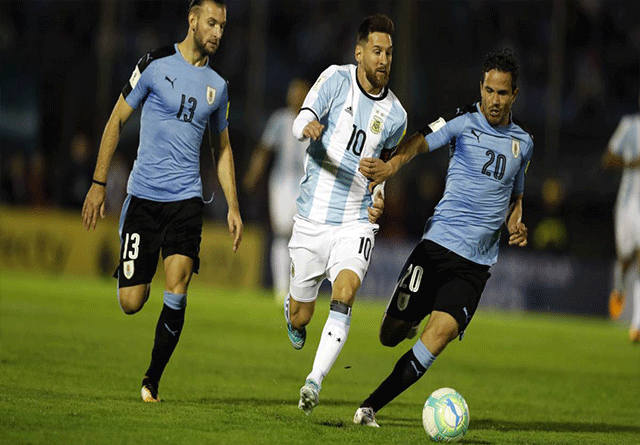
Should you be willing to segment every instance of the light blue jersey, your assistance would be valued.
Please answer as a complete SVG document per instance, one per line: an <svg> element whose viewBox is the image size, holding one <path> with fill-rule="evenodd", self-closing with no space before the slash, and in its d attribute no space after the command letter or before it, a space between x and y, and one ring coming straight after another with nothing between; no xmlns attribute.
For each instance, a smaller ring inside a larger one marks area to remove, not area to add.
<svg viewBox="0 0 640 445"><path fill-rule="evenodd" d="M372 206L372 198L368 188L369 181L358 171L360 157L380 157L382 150L394 148L401 140L406 130L406 112L396 97L386 86L378 97L367 94L357 79L355 65L332 65L322 73L306 97L302 109L310 110L325 128L320 139L309 144L305 164L305 173L300 184L300 195L297 201L298 214L309 220L324 224L339 225L355 221L368 222L367 207Z"/></svg>
<svg viewBox="0 0 640 445"><path fill-rule="evenodd" d="M491 126L480 110L479 103L459 110L451 120L441 118L430 124L422 131L431 151L451 142L451 152L444 194L426 225L423 239L431 240L469 260L482 265L493 265L497 260L501 228L505 221L511 197L522 194L524 189L524 177L533 152L533 138L517 124L512 122L503 127Z"/></svg>
<svg viewBox="0 0 640 445"><path fill-rule="evenodd" d="M125 101L134 109L142 104L139 149L128 183L127 193L136 197L162 202L177 201L202 196L202 184L200 174L200 149L204 132L208 124L213 132L221 133L227 126L228 98L227 82L207 64L199 68L186 61L175 45L152 51L139 61L130 79L122 91Z"/></svg>

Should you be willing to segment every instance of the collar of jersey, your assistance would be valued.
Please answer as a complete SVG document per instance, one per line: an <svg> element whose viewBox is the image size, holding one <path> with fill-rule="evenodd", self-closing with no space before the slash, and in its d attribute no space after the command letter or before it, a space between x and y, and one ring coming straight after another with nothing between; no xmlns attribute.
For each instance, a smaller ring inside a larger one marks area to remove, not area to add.
<svg viewBox="0 0 640 445"><path fill-rule="evenodd" d="M360 83L357 76L357 66L354 73L355 80L361 92L368 98L375 101L379 101L385 99L388 93L388 86L385 85L382 92L379 96L373 96L366 92Z"/></svg>
<svg viewBox="0 0 640 445"><path fill-rule="evenodd" d="M192 64L186 60L178 48L177 43L174 43L174 47L178 56L181 61L195 69L204 70L202 69L207 69L209 64L209 56L207 56L207 62L202 66L197 66Z"/></svg>

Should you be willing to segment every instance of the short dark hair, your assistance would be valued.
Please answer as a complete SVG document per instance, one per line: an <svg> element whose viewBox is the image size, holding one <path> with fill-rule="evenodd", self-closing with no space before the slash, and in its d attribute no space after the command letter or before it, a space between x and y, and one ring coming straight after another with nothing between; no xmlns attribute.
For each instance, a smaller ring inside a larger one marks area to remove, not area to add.
<svg viewBox="0 0 640 445"><path fill-rule="evenodd" d="M361 44L366 43L370 34L376 32L380 32L393 35L394 31L394 23L390 18L382 14L376 14L368 17L363 21L358 30L356 43Z"/></svg>
<svg viewBox="0 0 640 445"><path fill-rule="evenodd" d="M490 52L486 54L482 66L482 77L481 81L484 82L485 74L486 73L493 69L506 73L511 73L511 83L513 92L517 87L517 83L519 71L518 63L515 55L511 49L506 48L496 52Z"/></svg>
<svg viewBox="0 0 640 445"><path fill-rule="evenodd" d="M226 0L190 0L188 12L190 13L193 9L194 8L202 6L202 4L206 1L210 1L217 4L218 6L222 7L226 7Z"/></svg>

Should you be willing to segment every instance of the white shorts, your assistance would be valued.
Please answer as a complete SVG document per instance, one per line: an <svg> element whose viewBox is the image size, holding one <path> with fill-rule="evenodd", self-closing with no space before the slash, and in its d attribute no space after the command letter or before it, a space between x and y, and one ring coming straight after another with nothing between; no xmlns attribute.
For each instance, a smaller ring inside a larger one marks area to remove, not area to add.
<svg viewBox="0 0 640 445"><path fill-rule="evenodd" d="M633 202L624 206L617 205L615 209L615 232L616 248L618 256L623 259L629 259L636 250L640 249L640 209L635 199Z"/></svg>
<svg viewBox="0 0 640 445"><path fill-rule="evenodd" d="M270 198L269 207L272 231L278 236L291 236L293 225L293 219L297 212L296 200L299 192L299 179L295 180L283 178L278 180L270 180L269 185L269 194Z"/></svg>
<svg viewBox="0 0 640 445"><path fill-rule="evenodd" d="M369 266L378 225L369 223L355 222L337 226L315 223L295 215L293 231L289 246L291 261L290 292L292 298L300 302L310 302L316 300L321 282L326 278L333 283L340 271L347 269L351 270L357 274L362 282Z"/></svg>

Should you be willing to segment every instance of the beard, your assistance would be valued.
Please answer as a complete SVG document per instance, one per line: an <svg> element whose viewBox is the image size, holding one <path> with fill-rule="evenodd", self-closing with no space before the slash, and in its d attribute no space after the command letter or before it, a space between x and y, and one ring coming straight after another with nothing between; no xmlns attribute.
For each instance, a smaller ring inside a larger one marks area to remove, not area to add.
<svg viewBox="0 0 640 445"><path fill-rule="evenodd" d="M213 49L209 49L212 45L207 45L203 37L199 35L198 29L195 30L194 37L194 41L196 50L205 55L210 56L214 55L218 47L218 43L213 45Z"/></svg>
<svg viewBox="0 0 640 445"><path fill-rule="evenodd" d="M387 85L390 76L386 72L382 73L372 69L365 68L365 76L369 82L373 86L377 89L382 88Z"/></svg>

